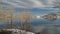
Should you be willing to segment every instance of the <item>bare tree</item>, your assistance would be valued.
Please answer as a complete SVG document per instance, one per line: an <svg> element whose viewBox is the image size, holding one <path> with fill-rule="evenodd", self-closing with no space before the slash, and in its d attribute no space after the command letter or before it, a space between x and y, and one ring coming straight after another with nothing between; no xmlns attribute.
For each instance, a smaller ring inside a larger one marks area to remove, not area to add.
<svg viewBox="0 0 60 34"><path fill-rule="evenodd" d="M5 9L5 14L6 12L7 17L6 17L9 22L9 26L6 27L11 28L12 28L12 20L13 16L12 18L13 14L13 9L15 8L11 5Z"/></svg>
<svg viewBox="0 0 60 34"><path fill-rule="evenodd" d="M21 22L21 29L28 31L31 31L31 26L30 21L32 18L31 12L30 12L26 10L25 9L22 13L21 11L21 18L20 16Z"/></svg>

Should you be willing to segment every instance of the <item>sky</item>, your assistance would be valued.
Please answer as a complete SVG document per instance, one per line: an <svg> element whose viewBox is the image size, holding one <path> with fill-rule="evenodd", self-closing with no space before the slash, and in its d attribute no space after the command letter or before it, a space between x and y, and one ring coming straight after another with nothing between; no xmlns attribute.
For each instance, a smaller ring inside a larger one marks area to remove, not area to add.
<svg viewBox="0 0 60 34"><path fill-rule="evenodd" d="M18 13L21 12L22 10L28 10L33 13L33 15L47 14L52 12L54 13L54 12L57 12L58 13L59 11L58 11L59 9L56 9L56 8L51 8L51 7L54 7L54 3L53 2L57 0L0 0L0 3L2 6L5 7L5 8L8 7L9 5L12 5L14 7L15 10L14 11ZM50 8L49 7L50 7Z"/></svg>
<svg viewBox="0 0 60 34"><path fill-rule="evenodd" d="M56 10L60 10L55 8L51 8L51 7L54 7L54 3L53 2L55 2L56 0L0 0L0 3L2 6L5 7L5 8L8 7L9 5L12 5L14 7L15 11L19 13L21 10L28 10L34 13L40 14L39 13L41 14L41 13L44 14L44 13L50 13L50 12L60 12ZM50 7L50 8L49 8Z"/></svg>

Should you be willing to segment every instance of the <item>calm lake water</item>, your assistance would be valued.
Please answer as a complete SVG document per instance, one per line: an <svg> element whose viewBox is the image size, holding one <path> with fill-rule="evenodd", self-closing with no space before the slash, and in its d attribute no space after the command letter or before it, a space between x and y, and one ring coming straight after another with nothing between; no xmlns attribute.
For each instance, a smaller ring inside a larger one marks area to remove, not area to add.
<svg viewBox="0 0 60 34"><path fill-rule="evenodd" d="M40 32L42 34L60 34L60 19L58 19L54 21L50 21L46 19L32 19L30 23L31 23L33 31L34 32ZM20 21L15 20L14 22L13 20L13 24L17 25L17 27L20 27ZM5 24L0 24L0 28L4 28L7 24L8 23L3 23Z"/></svg>

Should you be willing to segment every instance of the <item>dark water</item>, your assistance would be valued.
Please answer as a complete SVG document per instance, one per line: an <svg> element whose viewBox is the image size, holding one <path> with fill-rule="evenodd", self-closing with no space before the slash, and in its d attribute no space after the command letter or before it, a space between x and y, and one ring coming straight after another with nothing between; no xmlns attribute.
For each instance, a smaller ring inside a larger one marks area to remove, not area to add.
<svg viewBox="0 0 60 34"><path fill-rule="evenodd" d="M60 19L54 20L56 21L52 21L45 19L33 19L30 21L31 25L37 26L35 25L60 25ZM13 23L14 24L18 26L20 26L20 21L18 20L14 20ZM2 24L0 24L0 26L7 25L9 23L5 22Z"/></svg>
<svg viewBox="0 0 60 34"><path fill-rule="evenodd" d="M46 19L32 19L30 23L31 23L33 30L33 32L40 32L42 34L60 34L60 19L58 19L54 21L50 21ZM14 22L13 20L13 24L17 25L17 27L20 27L20 21L15 20ZM3 28L8 24L6 23L2 24L0 24L0 28Z"/></svg>

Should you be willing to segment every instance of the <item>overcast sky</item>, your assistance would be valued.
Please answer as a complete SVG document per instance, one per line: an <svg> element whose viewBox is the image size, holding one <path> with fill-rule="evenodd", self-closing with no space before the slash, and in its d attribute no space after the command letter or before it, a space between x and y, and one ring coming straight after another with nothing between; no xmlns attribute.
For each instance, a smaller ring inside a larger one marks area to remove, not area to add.
<svg viewBox="0 0 60 34"><path fill-rule="evenodd" d="M2 2L6 4L10 4L16 7L23 8L37 8L46 7L50 7L54 4L52 3L56 0L0 0L0 2Z"/></svg>

